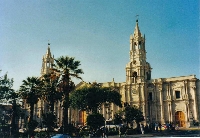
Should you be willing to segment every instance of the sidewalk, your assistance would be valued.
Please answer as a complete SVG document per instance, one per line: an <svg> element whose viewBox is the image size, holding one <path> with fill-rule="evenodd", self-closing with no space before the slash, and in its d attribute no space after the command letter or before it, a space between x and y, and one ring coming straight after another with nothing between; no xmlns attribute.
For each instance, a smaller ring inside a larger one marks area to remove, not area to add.
<svg viewBox="0 0 200 138"><path fill-rule="evenodd" d="M151 134L136 134L134 135L125 135L127 136L123 135L122 134L121 138L135 138L148 137L153 137L153 135ZM117 135L113 136L108 136L108 138L119 138L119 136Z"/></svg>
<svg viewBox="0 0 200 138"><path fill-rule="evenodd" d="M191 126L193 127L185 128L179 128L179 130L200 130L200 127L196 126Z"/></svg>

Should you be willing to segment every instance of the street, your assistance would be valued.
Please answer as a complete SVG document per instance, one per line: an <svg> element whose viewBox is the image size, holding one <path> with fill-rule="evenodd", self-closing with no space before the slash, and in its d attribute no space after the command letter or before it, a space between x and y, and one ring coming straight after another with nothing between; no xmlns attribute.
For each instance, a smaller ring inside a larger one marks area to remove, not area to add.
<svg viewBox="0 0 200 138"><path fill-rule="evenodd" d="M200 129L198 128L186 128L188 129L172 130L165 130L161 132L154 132L147 134L138 134L134 135L120 136L123 138L134 138L139 137L137 138L144 137L200 137ZM109 138L118 138L120 137L116 135L114 136L109 136Z"/></svg>

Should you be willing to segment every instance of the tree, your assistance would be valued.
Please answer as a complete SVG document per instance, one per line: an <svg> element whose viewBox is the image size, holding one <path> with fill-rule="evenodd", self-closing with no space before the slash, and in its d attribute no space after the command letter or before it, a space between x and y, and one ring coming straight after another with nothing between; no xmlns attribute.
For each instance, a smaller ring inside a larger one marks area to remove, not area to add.
<svg viewBox="0 0 200 138"><path fill-rule="evenodd" d="M113 118L114 124L118 124L118 125L122 124L124 120L122 116L123 116L124 112L121 110L120 110L114 114L114 120Z"/></svg>
<svg viewBox="0 0 200 138"><path fill-rule="evenodd" d="M102 87L95 85L97 84L93 84L91 85L86 85L83 87L72 92L70 96L70 106L75 109L77 108L78 109L86 111L90 111L93 113L97 113L99 108L100 108L102 104L107 103L105 104L113 103L120 107L122 107L121 102L121 96L120 94L115 88L111 87Z"/></svg>
<svg viewBox="0 0 200 138"><path fill-rule="evenodd" d="M9 79L7 74L6 74L0 77L0 101L2 102L7 96L8 95L11 93L12 93L15 91L12 89L13 85L13 81L14 83L13 79Z"/></svg>
<svg viewBox="0 0 200 138"><path fill-rule="evenodd" d="M57 124L56 123L56 119L57 121L55 114L54 116L53 112L48 112L42 115L43 122L42 120L43 124L47 127L47 135L49 138L49 132L53 131Z"/></svg>
<svg viewBox="0 0 200 138"><path fill-rule="evenodd" d="M14 92L12 92L8 94L7 93L6 99L9 100L12 105L12 109L11 124L11 134L14 134L15 137L18 137L18 135L17 135L19 131L18 125L19 126L17 122L16 124L16 119L18 122L18 117L19 119L21 109L19 104L17 104L17 100L19 100L19 96L18 93L17 93L13 91Z"/></svg>
<svg viewBox="0 0 200 138"><path fill-rule="evenodd" d="M41 96L41 90L42 92L41 86L42 88L42 83L39 78L35 77L28 77L27 79L22 81L23 83L20 87L20 96L21 98L26 100L27 104L31 105L30 106L30 116L28 124L28 128L29 134L33 135L32 134L33 132L36 126L37 126L35 121L33 121L34 104L37 104L38 101Z"/></svg>
<svg viewBox="0 0 200 138"><path fill-rule="evenodd" d="M83 74L83 73L82 69L79 69L80 63L80 61L75 61L75 58L66 56L62 56L57 59L55 59L56 63L55 65L56 69L55 71L59 74L60 78L60 86L62 87L61 89L63 92L63 121L64 133L67 133L68 121L68 117L69 99L69 94L75 87L74 83L72 82L72 78L74 78L83 79L78 75Z"/></svg>
<svg viewBox="0 0 200 138"><path fill-rule="evenodd" d="M18 93L15 92L13 88L12 90L13 82L14 82L13 79L9 79L7 74L3 75L5 76L0 77L0 100L3 101L3 100L10 101L12 105L11 127L12 129L11 128L12 135L14 131L14 134L17 134L18 132L18 125L14 122L16 121L18 116L19 116L19 105L17 105ZM16 137L18 136L16 135L15 135Z"/></svg>
<svg viewBox="0 0 200 138"><path fill-rule="evenodd" d="M137 127L139 127L139 122L144 121L144 117L143 114L139 108L135 106L131 106L127 103L123 104L125 105L125 109L121 111L118 111L116 114L115 112L114 119L115 124L119 124L125 122L127 123L127 127L129 124L132 124L134 120L137 124Z"/></svg>
<svg viewBox="0 0 200 138"><path fill-rule="evenodd" d="M56 101L61 100L62 96L62 93L58 91L58 85L59 81L58 83L59 79L58 81L59 77L57 76L56 75L56 74L52 72L51 74L46 74L42 77L43 87L42 85L43 89L42 98L43 99L49 104L50 108L50 112L54 113L54 105Z"/></svg>
<svg viewBox="0 0 200 138"><path fill-rule="evenodd" d="M99 127L104 126L104 124L105 120L102 114L97 113L93 113L93 114L88 115L87 120L87 124L90 128L92 130L97 130L97 128L101 128Z"/></svg>
<svg viewBox="0 0 200 138"><path fill-rule="evenodd" d="M139 122L143 121L144 119L143 114L140 109L135 106L131 107L132 106L126 106L124 111L125 115L125 119L127 123L127 124L131 124L133 121L134 119L137 124L137 127L139 127Z"/></svg>

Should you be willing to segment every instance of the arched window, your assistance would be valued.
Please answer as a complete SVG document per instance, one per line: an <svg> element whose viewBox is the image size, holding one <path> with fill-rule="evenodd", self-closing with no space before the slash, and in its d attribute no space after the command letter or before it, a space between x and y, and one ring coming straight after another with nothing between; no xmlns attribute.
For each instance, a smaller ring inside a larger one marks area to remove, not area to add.
<svg viewBox="0 0 200 138"><path fill-rule="evenodd" d="M137 73L138 72L133 72L132 76L133 78L133 83L136 83Z"/></svg>
<svg viewBox="0 0 200 138"><path fill-rule="evenodd" d="M133 77L137 77L137 72L133 72Z"/></svg>
<svg viewBox="0 0 200 138"><path fill-rule="evenodd" d="M141 41L139 41L138 49L141 49Z"/></svg>

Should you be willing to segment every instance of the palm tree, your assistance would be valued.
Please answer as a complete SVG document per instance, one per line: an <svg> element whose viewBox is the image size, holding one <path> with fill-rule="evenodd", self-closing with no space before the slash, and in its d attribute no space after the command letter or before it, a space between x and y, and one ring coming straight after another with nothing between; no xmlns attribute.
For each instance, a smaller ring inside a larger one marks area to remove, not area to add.
<svg viewBox="0 0 200 138"><path fill-rule="evenodd" d="M68 122L68 117L69 99L69 94L72 90L75 87L73 81L72 83L72 78L77 78L82 80L82 78L78 75L83 74L83 73L82 69L79 69L80 63L80 61L75 61L75 58L66 56L62 56L57 59L55 59L56 63L55 68L56 66L57 72L60 76L60 83L62 87L63 95L63 129L64 127L63 132L65 133L67 132Z"/></svg>
<svg viewBox="0 0 200 138"><path fill-rule="evenodd" d="M43 84L43 88L42 99L43 99L49 104L50 108L50 112L52 112L53 114L54 110L54 103L59 100L61 100L62 96L62 93L58 91L58 82L59 84L58 80L59 78L60 77L56 76L56 74L52 72L51 74L45 74L42 78Z"/></svg>
<svg viewBox="0 0 200 138"><path fill-rule="evenodd" d="M16 120L18 120L20 112L20 106L21 105L17 104L17 100L19 100L19 97L18 92L17 94L14 90L13 92L8 94L6 98L8 100L9 100L12 105L12 114L11 119L12 117L11 122L11 134L14 134L17 138L18 130L19 129L17 123L16 125Z"/></svg>
<svg viewBox="0 0 200 138"><path fill-rule="evenodd" d="M34 105L37 104L38 101L41 95L41 85L42 83L39 78L35 77L28 77L27 79L22 81L23 83L20 87L20 94L21 98L26 100L27 104L31 105L30 106L30 113L29 124L29 128L28 128L30 132L31 135L31 132L35 129L34 126L37 126L33 120Z"/></svg>

